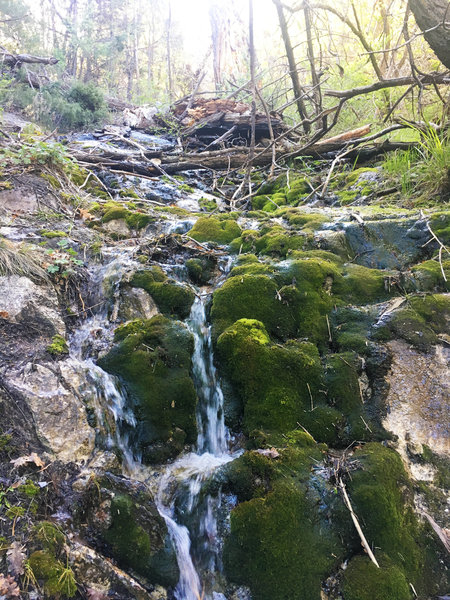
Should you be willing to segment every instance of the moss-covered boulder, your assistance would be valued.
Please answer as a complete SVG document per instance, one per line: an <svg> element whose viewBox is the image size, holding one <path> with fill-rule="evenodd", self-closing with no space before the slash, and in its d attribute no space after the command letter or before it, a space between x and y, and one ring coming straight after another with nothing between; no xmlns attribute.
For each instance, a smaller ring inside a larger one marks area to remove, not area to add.
<svg viewBox="0 0 450 600"><path fill-rule="evenodd" d="M130 210L123 204L116 202L108 202L103 207L102 223L107 223L114 220L124 220L130 229L138 230L144 228L154 219L149 215L140 211Z"/></svg>
<svg viewBox="0 0 450 600"><path fill-rule="evenodd" d="M193 340L191 335L182 324L158 315L149 320L136 320L116 330L116 344L106 356L99 360L99 364L107 371L119 377L128 391L137 421L137 425L130 433L131 439L142 454L144 462L159 462L180 452L185 443L194 443L196 436L195 408L197 399L193 383L190 377L191 355L193 351Z"/></svg>
<svg viewBox="0 0 450 600"><path fill-rule="evenodd" d="M299 422L309 429L317 418L311 411L311 395L317 398L321 382L322 370L317 349L314 345L306 342L291 341L284 345L271 343L264 325L259 321L248 319L240 319L219 337L217 345L218 357L224 372L230 379L242 404L244 429L247 433L257 430L287 432L296 428Z"/></svg>
<svg viewBox="0 0 450 600"><path fill-rule="evenodd" d="M213 217L201 217L196 222L194 226L189 232L189 236L200 242L214 242L218 244L229 244L231 241L240 236L241 232L241 228L237 224L232 218L228 219L220 219Z"/></svg>
<svg viewBox="0 0 450 600"><path fill-rule="evenodd" d="M276 482L272 491L262 498L256 498L238 505L231 513L231 532L225 543L224 558L226 573L231 581L250 586L254 600L320 600L321 583L332 570L341 554L340 542L330 526L323 520L314 503L303 490L286 480Z"/></svg>
<svg viewBox="0 0 450 600"><path fill-rule="evenodd" d="M189 287L170 281L164 272L160 267L154 266L146 270L137 271L133 276L130 282L131 286L143 289L149 293L155 302L159 310L166 315L174 315L182 319L188 316L195 297L193 292Z"/></svg>
<svg viewBox="0 0 450 600"><path fill-rule="evenodd" d="M411 590L406 579L405 575L401 569L394 564L386 557L384 559L377 557L381 568L377 568L368 557L362 556L355 556L350 562L344 574L343 591L345 600L411 600Z"/></svg>

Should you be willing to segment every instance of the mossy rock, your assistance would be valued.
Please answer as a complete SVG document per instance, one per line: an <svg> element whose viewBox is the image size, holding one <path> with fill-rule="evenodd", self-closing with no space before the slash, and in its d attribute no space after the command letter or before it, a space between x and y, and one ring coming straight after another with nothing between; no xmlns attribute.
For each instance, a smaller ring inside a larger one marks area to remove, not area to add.
<svg viewBox="0 0 450 600"><path fill-rule="evenodd" d="M62 562L56 558L52 553L47 550L40 550L32 553L29 559L29 566L33 574L36 579L43 582L44 592L51 597L73 598L77 592L77 587L73 571Z"/></svg>
<svg viewBox="0 0 450 600"><path fill-rule="evenodd" d="M123 219L131 229L139 230L148 225L153 219L150 215L135 211L130 211L123 205L119 203L109 202L103 206L103 211L102 222L106 223L113 220Z"/></svg>
<svg viewBox="0 0 450 600"><path fill-rule="evenodd" d="M387 558L382 559L378 557L380 568L377 568L367 556L356 556L350 562L347 568L344 572L343 585L343 591L345 600L411 600L412 596L410 587L402 570L394 564Z"/></svg>
<svg viewBox="0 0 450 600"><path fill-rule="evenodd" d="M207 257L203 258L196 258L188 259L185 264L189 277L194 284L199 285L206 285L213 275L214 267L215 266L213 260Z"/></svg>
<svg viewBox="0 0 450 600"><path fill-rule="evenodd" d="M410 581L417 579L423 566L423 557L418 541L420 535L418 522L411 507L412 494L411 485L400 457L396 452L377 443L370 443L354 453L354 458L362 463L362 468L352 473L352 478L347 484L355 511L364 526L364 533L370 545L386 555L408 575Z"/></svg>
<svg viewBox="0 0 450 600"><path fill-rule="evenodd" d="M305 342L291 341L283 346L271 343L264 325L258 321L250 319L241 319L228 328L219 338L217 344L217 355L222 371L231 381L243 405L243 428L248 433L254 430L285 432L295 429L299 420L308 430L311 418L310 407L310 393L317 397L320 384L322 371L317 348L312 344Z"/></svg>
<svg viewBox="0 0 450 600"><path fill-rule="evenodd" d="M231 252L253 252L258 254L279 257L285 257L295 250L300 250L304 248L306 240L305 234L300 234L290 231L279 225L268 227L263 227L260 231L248 230L243 231L241 236L235 239L230 246Z"/></svg>
<svg viewBox="0 0 450 600"><path fill-rule="evenodd" d="M227 219L219 220L218 218L210 217L200 217L197 221L189 233L189 236L200 242L214 242L218 244L228 244L234 239L239 237L241 233L241 229L233 219Z"/></svg>
<svg viewBox="0 0 450 600"><path fill-rule="evenodd" d="M133 276L130 282L132 287L142 288L150 294L161 312L166 315L175 315L182 319L188 317L195 297L194 293L189 287L169 281L166 275L160 267L152 267L147 270L137 271Z"/></svg>
<svg viewBox="0 0 450 600"><path fill-rule="evenodd" d="M321 583L331 571L341 556L340 544L331 528L326 526L320 518L316 505L309 500L304 492L288 482L277 481L271 492L265 498L256 498L238 505L231 513L231 533L225 541L224 552L225 571L230 581L250 587L254 600L321 600Z"/></svg>
<svg viewBox="0 0 450 600"><path fill-rule="evenodd" d="M396 281L396 274L376 269L354 264L347 264L344 268L344 276L343 285L337 291L345 301L362 305L381 301L398 294L398 289L394 282Z"/></svg>
<svg viewBox="0 0 450 600"><path fill-rule="evenodd" d="M442 267L447 280L446 282L443 276L441 266L438 261L433 260L429 260L413 266L411 270L413 277L415 290L427 292L448 291L450 287L450 260L442 260Z"/></svg>
<svg viewBox="0 0 450 600"><path fill-rule="evenodd" d="M381 327L375 329L372 335L375 339L384 340L396 338L402 338L422 351L426 351L439 342L438 335L447 332L450 318L450 298L443 294L411 297L406 308L395 311L387 323Z"/></svg>
<svg viewBox="0 0 450 600"><path fill-rule="evenodd" d="M137 420L137 426L130 431L130 439L142 454L144 462L161 462L165 459L178 454L183 448L185 443L193 443L196 438L196 429L195 410L197 399L190 373L193 344L192 336L182 324L158 315L149 320L137 320L119 328L116 334L117 343L108 354L99 360L100 366L110 373L118 376L128 390Z"/></svg>

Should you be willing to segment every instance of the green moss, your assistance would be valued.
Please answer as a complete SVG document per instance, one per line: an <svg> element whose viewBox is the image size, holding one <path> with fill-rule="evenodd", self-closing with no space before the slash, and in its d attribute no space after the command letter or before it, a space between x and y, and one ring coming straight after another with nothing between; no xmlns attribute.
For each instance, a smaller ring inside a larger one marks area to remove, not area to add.
<svg viewBox="0 0 450 600"><path fill-rule="evenodd" d="M170 282L160 267L153 267L144 271L137 271L133 276L130 283L132 287L141 288L145 290L151 295L161 312L167 315L175 315L182 319L188 317L195 296L193 291L189 287Z"/></svg>
<svg viewBox="0 0 450 600"><path fill-rule="evenodd" d="M222 220L212 217L200 217L197 221L189 233L190 237L200 242L214 242L220 244L229 244L231 241L240 236L241 230L235 221L230 219Z"/></svg>
<svg viewBox="0 0 450 600"><path fill-rule="evenodd" d="M226 485L225 490L229 490L236 494L239 502L247 501L253 498L263 497L272 489L272 480L276 477L274 461L271 459L257 452L245 452L242 456L233 461L226 466Z"/></svg>
<svg viewBox="0 0 450 600"><path fill-rule="evenodd" d="M190 279L194 283L198 285L206 285L212 276L214 268L214 264L210 258L207 257L203 258L196 258L188 259L185 264Z"/></svg>
<svg viewBox="0 0 450 600"><path fill-rule="evenodd" d="M435 234L444 245L449 246L450 244L450 211L437 212L432 215L430 219L430 226Z"/></svg>
<svg viewBox="0 0 450 600"><path fill-rule="evenodd" d="M36 524L33 530L33 537L38 541L39 541L42 547L51 554L57 556L61 552L66 541L66 537L60 528L53 523L48 521L43 521Z"/></svg>
<svg viewBox="0 0 450 600"><path fill-rule="evenodd" d="M59 356L64 354L68 354L69 351L67 343L64 337L60 335L56 335L52 337L52 342L47 348L47 352L55 356Z"/></svg>
<svg viewBox="0 0 450 600"><path fill-rule="evenodd" d="M450 298L446 295L429 295L422 297L413 297L409 299L409 305L405 308L395 311L388 322L382 327L374 331L373 335L374 339L391 339L395 337L400 337L415 346L419 349L425 351L438 342L438 334L446 333L450 316Z"/></svg>
<svg viewBox="0 0 450 600"><path fill-rule="evenodd" d="M136 320L119 329L116 336L119 342L99 363L105 370L120 377L127 390L134 405L134 412L138 422L130 438L143 454L143 460L147 462L159 462L180 452L184 444L194 442L196 437L195 405L197 400L193 383L190 377L191 357L193 350L193 339L185 327L162 316L158 315L149 320Z"/></svg>
<svg viewBox="0 0 450 600"><path fill-rule="evenodd" d="M310 504L303 492L287 482L277 482L273 490L264 498L256 498L238 505L231 513L231 533L225 542L224 553L225 570L230 580L238 584L249 585L254 600L320 600L321 581L328 575L335 563L339 554L338 545L332 531L320 522L317 509Z"/></svg>
<svg viewBox="0 0 450 600"><path fill-rule="evenodd" d="M228 328L218 339L217 348L218 358L223 369L233 384L244 408L243 426L246 432L262 429L268 431L288 432L296 428L298 421L303 422L308 419L306 409L310 407L310 393L317 395L321 377L321 367L317 348L310 343L292 341L283 346L276 344L271 344L265 328L261 322L250 319L241 319ZM241 365L247 365L244 370Z"/></svg>
<svg viewBox="0 0 450 600"><path fill-rule="evenodd" d="M362 468L352 473L352 478L347 484L355 511L363 525L364 533L370 545L388 556L394 564L400 567L414 585L423 567L423 554L418 543L420 536L418 523L411 507L411 487L400 457L396 452L376 443L369 443L362 449L355 452L354 457L362 464Z"/></svg>
<svg viewBox="0 0 450 600"><path fill-rule="evenodd" d="M434 291L443 291L447 290L449 286L448 281L450 281L450 260L443 261L443 266L444 272L447 278L447 284L444 280L439 262L433 260L429 260L414 266L411 269L415 282L417 291L433 292Z"/></svg>
<svg viewBox="0 0 450 600"><path fill-rule="evenodd" d="M354 264L347 264L344 270L344 285L338 291L347 301L359 304L367 304L387 299L390 296L398 294L397 286L389 285L389 274L383 271Z"/></svg>
<svg viewBox="0 0 450 600"><path fill-rule="evenodd" d="M381 568L377 568L368 557L362 556L356 556L350 562L347 568L344 572L343 589L345 600L411 600L411 591L407 581L403 572L387 558L382 559L378 558Z"/></svg>
<svg viewBox="0 0 450 600"><path fill-rule="evenodd" d="M273 280L264 275L243 275L229 278L221 288L214 293L211 314L216 334L220 333L239 319L247 318L262 321L267 329L271 334L281 338L293 336L297 329L295 316L287 304L280 301L277 295L277 285Z"/></svg>
<svg viewBox="0 0 450 600"><path fill-rule="evenodd" d="M118 559L121 565L135 569L138 573L145 573L147 569L150 557L151 549L150 538L147 532L136 522L134 505L132 499L126 495L116 495L113 499L111 505L111 514L112 520L110 528L106 531L105 536L106 541L110 544L112 551L114 557Z"/></svg>
<svg viewBox="0 0 450 600"><path fill-rule="evenodd" d="M32 480L27 480L25 483L19 486L19 491L29 497L32 498L36 496L40 493L41 488L38 487L40 486L35 485Z"/></svg>
<svg viewBox="0 0 450 600"><path fill-rule="evenodd" d="M135 211L131 211L121 204L113 202L104 203L103 210L102 222L106 223L112 220L123 219L131 229L140 229L144 227L153 220L150 215Z"/></svg>
<svg viewBox="0 0 450 600"><path fill-rule="evenodd" d="M321 228L324 223L329 221L328 217L322 214L303 211L300 209L293 209L291 208L281 212L280 216L286 219L291 226L313 232Z"/></svg>
<svg viewBox="0 0 450 600"><path fill-rule="evenodd" d="M54 238L62 238L67 236L66 232L56 230L56 231L41 230L40 233L41 236L51 239Z"/></svg>
<svg viewBox="0 0 450 600"><path fill-rule="evenodd" d="M278 257L284 257L296 250L303 249L306 238L303 234L300 235L290 231L279 225L268 227L263 227L260 231L248 230L243 231L241 236L235 239L229 247L234 252L253 252L260 254Z"/></svg>
<svg viewBox="0 0 450 600"><path fill-rule="evenodd" d="M72 570L64 565L61 561L57 559L48 551L43 550L32 553L29 559L29 565L36 579L43 581L44 591L50 596L72 598L77 592L77 587L74 575Z"/></svg>

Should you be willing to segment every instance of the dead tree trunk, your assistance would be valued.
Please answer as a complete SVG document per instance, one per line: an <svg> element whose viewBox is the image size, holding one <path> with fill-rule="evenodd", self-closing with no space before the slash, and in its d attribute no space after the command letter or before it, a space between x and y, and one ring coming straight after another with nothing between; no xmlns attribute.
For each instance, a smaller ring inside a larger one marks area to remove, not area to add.
<svg viewBox="0 0 450 600"><path fill-rule="evenodd" d="M424 34L426 40L439 59L446 67L450 69L450 5L448 0L410 0L409 4L418 25Z"/></svg>

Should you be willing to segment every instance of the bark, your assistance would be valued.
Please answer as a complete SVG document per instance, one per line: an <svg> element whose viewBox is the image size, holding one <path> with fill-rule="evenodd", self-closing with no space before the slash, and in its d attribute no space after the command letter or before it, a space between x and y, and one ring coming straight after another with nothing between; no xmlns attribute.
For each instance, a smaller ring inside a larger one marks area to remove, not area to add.
<svg viewBox="0 0 450 600"><path fill-rule="evenodd" d="M8 66L15 67L20 67L23 63L30 64L38 64L53 65L59 62L59 59L52 57L42 57L26 54L21 54L15 55L10 53L6 51L0 51L0 63Z"/></svg>
<svg viewBox="0 0 450 600"><path fill-rule="evenodd" d="M441 62L450 70L450 5L448 0L410 0L409 4L419 28L424 32L424 37Z"/></svg>
<svg viewBox="0 0 450 600"><path fill-rule="evenodd" d="M289 34L283 7L281 0L273 0L277 10L279 22L287 57L289 66L290 75L292 83L294 95L296 99L297 110L302 121L308 119L308 117L305 104L302 98L306 95L300 83L294 54ZM306 122L303 127L306 134L311 130L310 125Z"/></svg>

